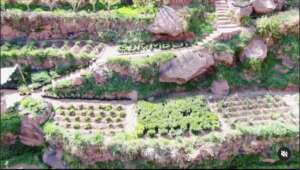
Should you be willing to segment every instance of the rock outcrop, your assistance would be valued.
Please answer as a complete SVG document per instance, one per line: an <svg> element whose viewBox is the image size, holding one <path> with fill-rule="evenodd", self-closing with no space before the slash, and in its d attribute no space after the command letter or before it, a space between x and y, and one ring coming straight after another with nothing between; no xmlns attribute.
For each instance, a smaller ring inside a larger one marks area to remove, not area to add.
<svg viewBox="0 0 300 170"><path fill-rule="evenodd" d="M151 33L156 34L164 34L174 36L174 37L184 32L185 32L184 27L183 19L180 17L179 16L173 8L167 6L163 6L159 11L155 18L154 23L149 26L148 29Z"/></svg>
<svg viewBox="0 0 300 170"><path fill-rule="evenodd" d="M19 137L21 142L22 143L29 146L40 146L45 143L44 135L41 129L38 124L31 119L27 117L26 117L22 119L21 130Z"/></svg>
<svg viewBox="0 0 300 170"><path fill-rule="evenodd" d="M205 49L199 49L195 50L189 50L183 51L177 54L177 57L165 63L160 66L160 82L167 82L171 83L171 82L179 84L183 84L192 79L204 73L211 67L215 64L212 54L207 50Z"/></svg>
<svg viewBox="0 0 300 170"><path fill-rule="evenodd" d="M277 6L275 2L273 1L275 0L254 0L252 1L252 5L253 7L255 12L261 14L265 14L270 13L275 10Z"/></svg>
<svg viewBox="0 0 300 170"><path fill-rule="evenodd" d="M235 17L239 20L244 17L246 16L250 16L251 15L253 11L253 7L251 3L240 5L242 4L237 4L236 1L232 0L230 0L228 1L230 10L234 13Z"/></svg>
<svg viewBox="0 0 300 170"><path fill-rule="evenodd" d="M62 151L61 149L53 148L50 147L43 155L42 159L44 163L50 166L51 168L56 169L68 169L68 166L61 160L62 158Z"/></svg>
<svg viewBox="0 0 300 170"><path fill-rule="evenodd" d="M229 94L230 87L229 86L226 80L216 80L212 83L211 90L214 95L221 96L225 96Z"/></svg>
<svg viewBox="0 0 300 170"><path fill-rule="evenodd" d="M255 38L250 42L241 54L240 57L240 61L242 61L242 62L248 59L254 59L262 61L267 57L268 48L264 41L263 40L259 38Z"/></svg>
<svg viewBox="0 0 300 170"><path fill-rule="evenodd" d="M41 128L40 129L40 125L44 123L52 116L53 116L52 107L53 106L49 103L46 103L47 106L46 107L42 115L35 116L31 114L30 114L26 116L22 119L21 128L19 136L21 142L26 145L31 146L41 146L45 141L43 132Z"/></svg>

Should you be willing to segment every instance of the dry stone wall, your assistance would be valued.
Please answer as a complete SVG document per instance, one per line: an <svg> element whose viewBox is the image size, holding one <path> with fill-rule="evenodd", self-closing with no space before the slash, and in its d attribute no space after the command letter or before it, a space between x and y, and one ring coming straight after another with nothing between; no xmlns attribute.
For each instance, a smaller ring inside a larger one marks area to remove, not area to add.
<svg viewBox="0 0 300 170"><path fill-rule="evenodd" d="M25 12L21 13L14 14L11 12L2 12L1 19L1 40L11 40L19 38L24 39L38 40L55 39L78 38L86 38L84 37L89 36L88 38L96 39L98 36L98 32L105 31L114 31L121 35L125 34L129 30L133 31L136 30L140 30L145 28L148 22L147 19L143 20L133 20L117 18L110 18L100 17L100 14L77 15L70 17L60 16L46 12L42 13Z"/></svg>

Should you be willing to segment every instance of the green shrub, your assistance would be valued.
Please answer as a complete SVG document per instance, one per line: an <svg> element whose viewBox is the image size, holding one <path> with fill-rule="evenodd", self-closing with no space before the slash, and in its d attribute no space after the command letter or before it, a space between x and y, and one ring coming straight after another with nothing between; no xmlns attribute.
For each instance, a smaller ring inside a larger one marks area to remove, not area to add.
<svg viewBox="0 0 300 170"><path fill-rule="evenodd" d="M87 129L92 129L92 125L89 123L85 125L84 129L89 130Z"/></svg>
<svg viewBox="0 0 300 170"><path fill-rule="evenodd" d="M279 42L279 46L277 50L280 49L282 49L283 53L289 55L287 56L295 62L299 61L299 37L296 36L291 34L288 34L288 35L281 38Z"/></svg>
<svg viewBox="0 0 300 170"><path fill-rule="evenodd" d="M102 117L98 116L100 117L96 117L95 121L98 123L100 123L102 119Z"/></svg>
<svg viewBox="0 0 300 170"><path fill-rule="evenodd" d="M25 85L21 85L18 89L19 94L22 95L30 95L32 93L32 89Z"/></svg>
<svg viewBox="0 0 300 170"><path fill-rule="evenodd" d="M236 127L239 130L243 133L245 134L249 134L259 136L268 139L272 137L292 137L296 134L299 133L299 129L294 125L290 125L284 124L280 122L275 122L277 123L273 123L264 125L255 126L251 127L240 124L237 124Z"/></svg>
<svg viewBox="0 0 300 170"><path fill-rule="evenodd" d="M16 108L11 108L8 112L2 115L1 116L1 125L0 123L1 131L1 135L3 135L9 132L15 134L17 134L19 132L21 125L21 118L18 114Z"/></svg>
<svg viewBox="0 0 300 170"><path fill-rule="evenodd" d="M262 66L262 64L263 62L257 59L248 59L246 62L245 60L244 67L254 72L261 72Z"/></svg>
<svg viewBox="0 0 300 170"><path fill-rule="evenodd" d="M116 32L111 30L106 30L104 31L98 32L98 37L103 41L107 43L112 43L117 42L117 41L119 38Z"/></svg>
<svg viewBox="0 0 300 170"><path fill-rule="evenodd" d="M73 128L76 129L80 129L80 124L77 123L73 125Z"/></svg>
<svg viewBox="0 0 300 170"><path fill-rule="evenodd" d="M75 121L80 122L80 117L75 117Z"/></svg>
<svg viewBox="0 0 300 170"><path fill-rule="evenodd" d="M48 73L49 72L43 71L42 72L34 73L30 76L32 76L32 82L35 83L42 83L44 84L49 83L51 82L51 78Z"/></svg>
<svg viewBox="0 0 300 170"><path fill-rule="evenodd" d="M204 15L207 14L207 13L209 9L202 5L194 8L189 8L190 18L188 24L188 30L195 33L197 36L202 37L208 34L213 32L213 28L212 23L214 19L213 15L211 15L208 17Z"/></svg>
<svg viewBox="0 0 300 170"><path fill-rule="evenodd" d="M147 132L147 133L150 137L154 137L156 133L157 132L153 129L149 129Z"/></svg>

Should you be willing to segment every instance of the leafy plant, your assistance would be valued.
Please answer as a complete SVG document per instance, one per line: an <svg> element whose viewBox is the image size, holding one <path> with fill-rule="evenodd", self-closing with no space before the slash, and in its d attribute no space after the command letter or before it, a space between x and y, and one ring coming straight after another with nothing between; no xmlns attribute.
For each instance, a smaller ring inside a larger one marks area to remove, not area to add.
<svg viewBox="0 0 300 170"><path fill-rule="evenodd" d="M26 85L21 85L18 89L19 94L22 95L30 95L32 93L32 89L30 88Z"/></svg>

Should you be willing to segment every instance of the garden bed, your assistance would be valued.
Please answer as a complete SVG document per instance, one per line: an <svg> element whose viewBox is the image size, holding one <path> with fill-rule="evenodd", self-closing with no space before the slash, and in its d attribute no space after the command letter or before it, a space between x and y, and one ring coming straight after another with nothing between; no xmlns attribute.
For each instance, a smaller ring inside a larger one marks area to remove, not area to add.
<svg viewBox="0 0 300 170"><path fill-rule="evenodd" d="M66 128L66 130L77 131L84 133L91 133L114 134L117 132L122 132L124 128L124 119L126 118L127 114L124 108L120 105L115 107L109 104L102 105L100 104L95 105L91 104L87 105L81 104L76 106L71 104L67 106L65 105L58 106L56 109L56 114L54 118L54 122L59 126Z"/></svg>
<svg viewBox="0 0 300 170"><path fill-rule="evenodd" d="M200 97L184 97L186 98L167 99L159 101L151 102L143 101L139 101L137 106L138 112L138 135L142 136L147 135L151 137L158 136L165 136L174 137L183 135L186 136L195 135L220 129L220 124L219 120L218 115L212 112L207 108L204 100Z"/></svg>

